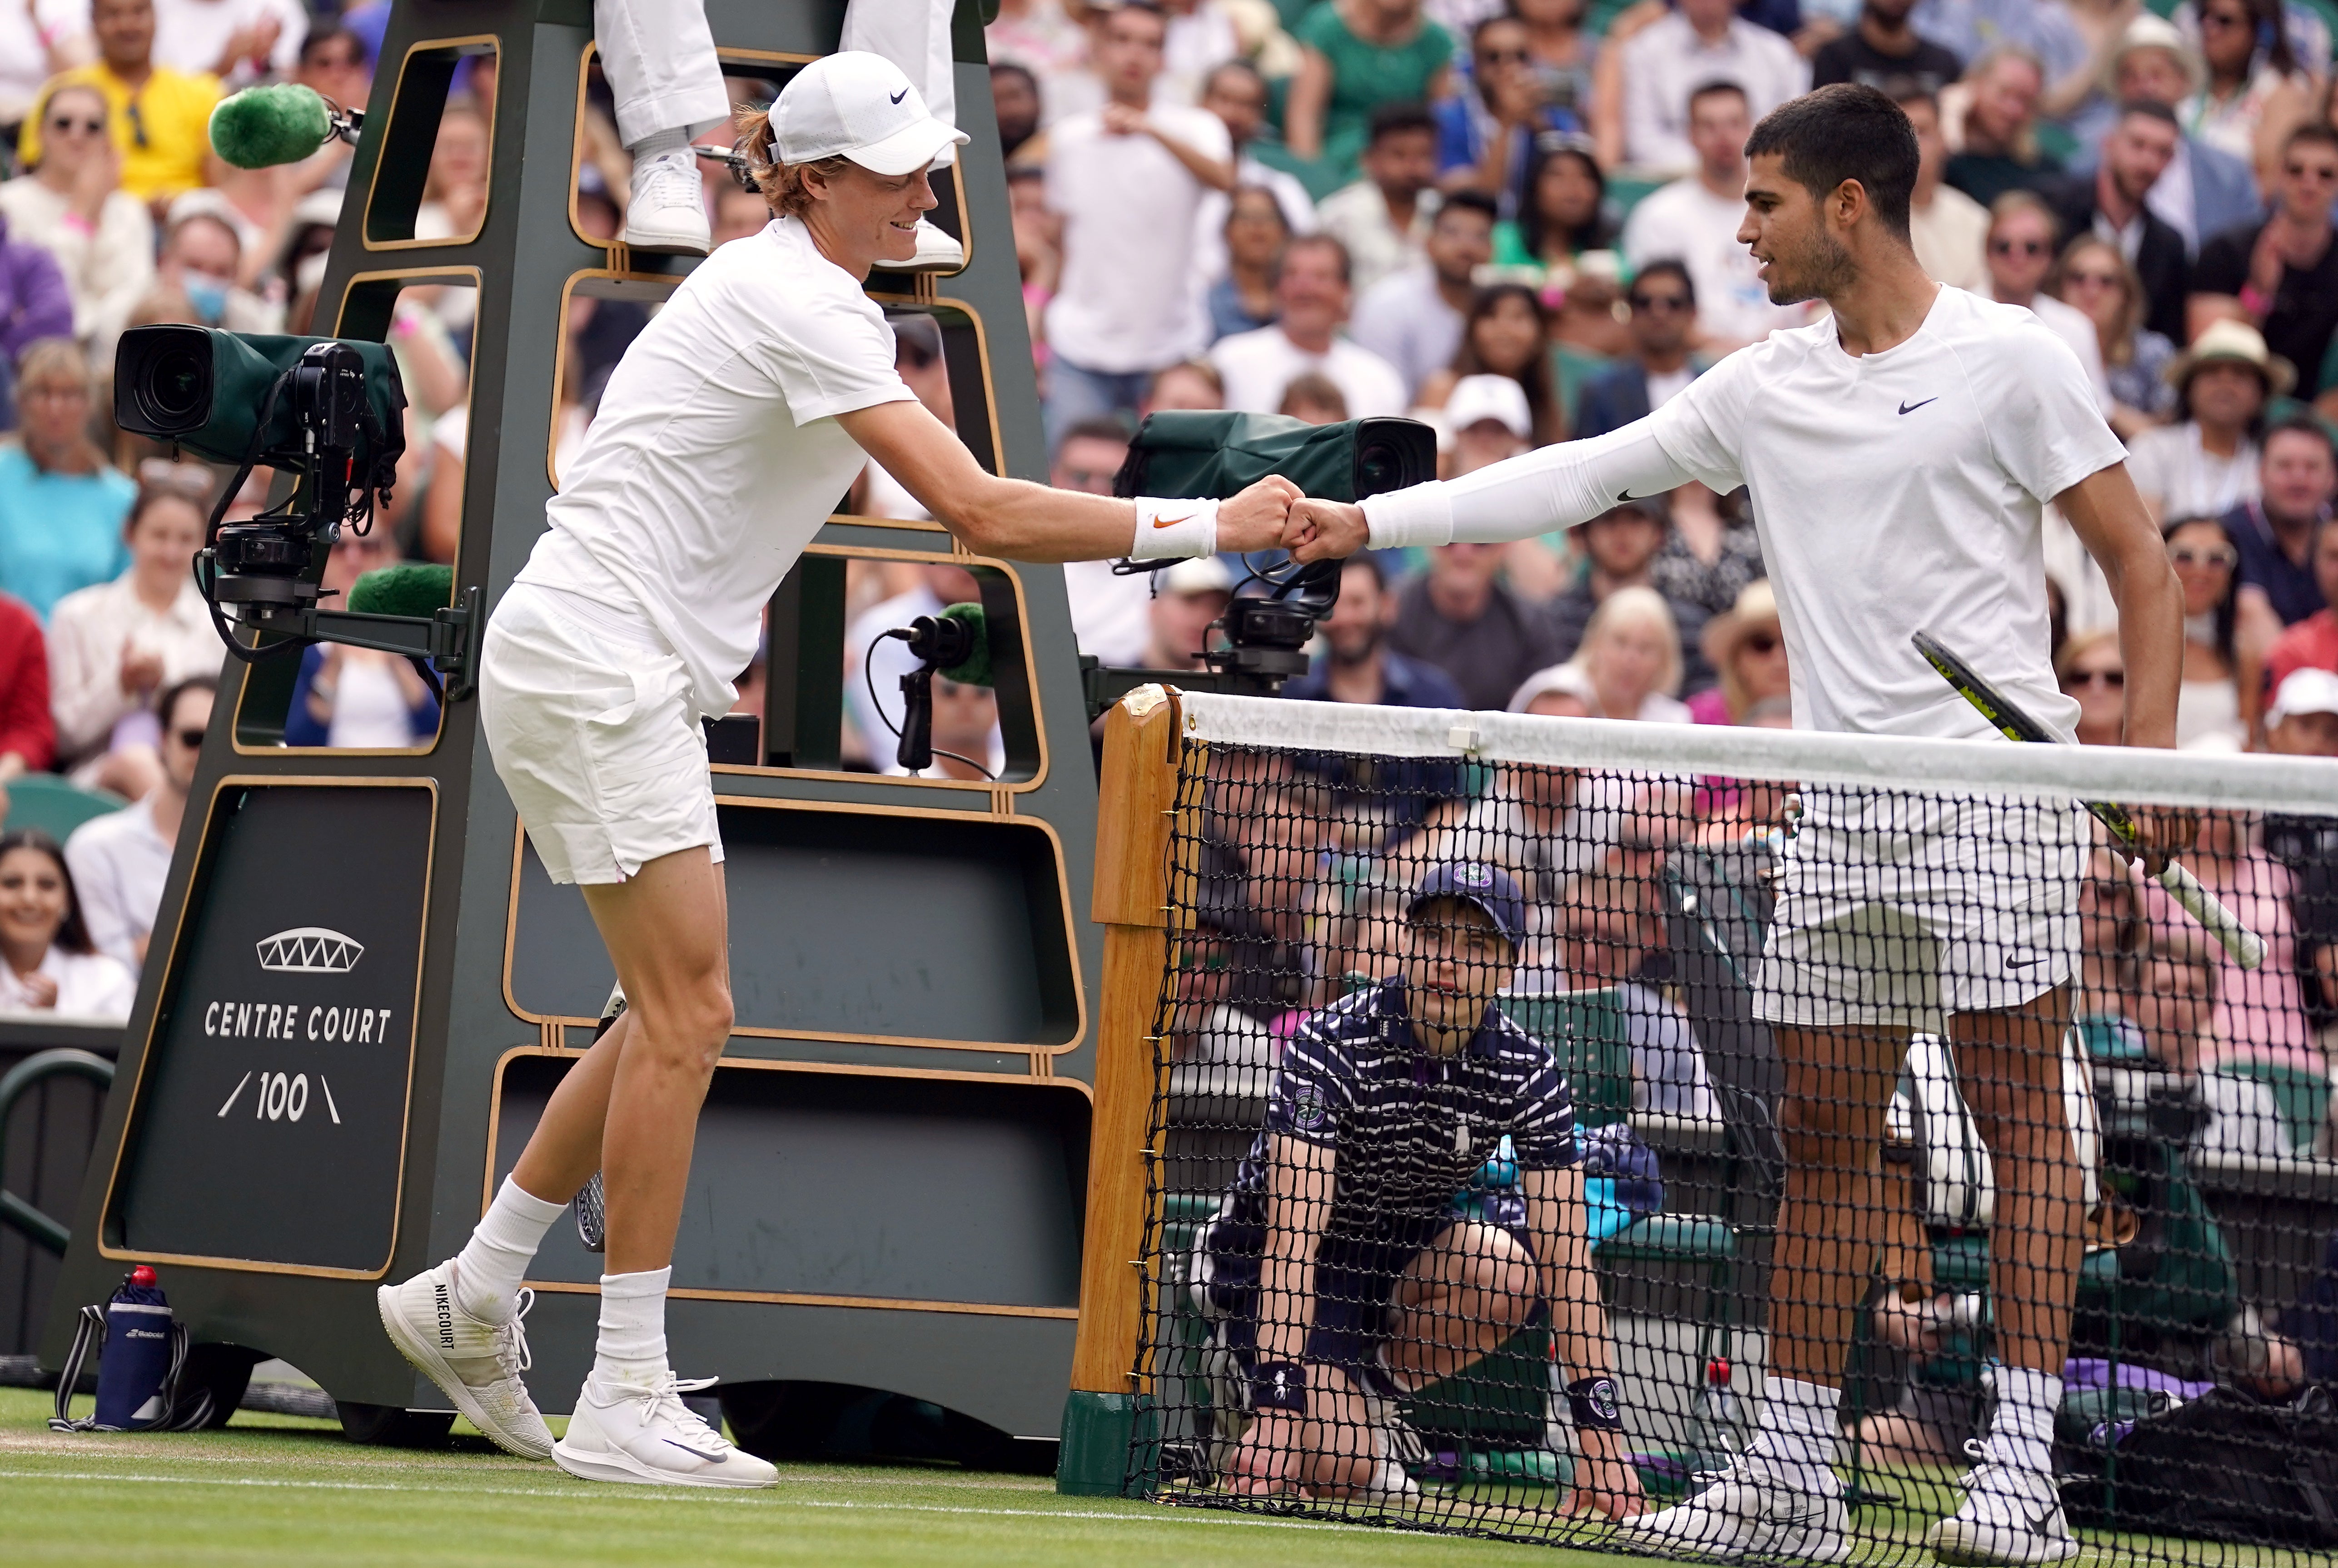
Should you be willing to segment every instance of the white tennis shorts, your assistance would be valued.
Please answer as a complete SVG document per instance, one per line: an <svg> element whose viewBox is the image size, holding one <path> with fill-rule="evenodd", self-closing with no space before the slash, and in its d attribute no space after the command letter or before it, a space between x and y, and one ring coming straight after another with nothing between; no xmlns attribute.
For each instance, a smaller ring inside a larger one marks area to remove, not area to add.
<svg viewBox="0 0 2338 1568"><path fill-rule="evenodd" d="M703 731L688 699L691 684L683 662L647 624L565 593L518 583L506 591L486 631L478 695L482 725L494 764L544 865L555 883L608 884L626 880L660 856L704 845L723 858Z"/></svg>
<svg viewBox="0 0 2338 1568"><path fill-rule="evenodd" d="M1789 845L1756 989L1756 1015L1771 1023L1806 1025L1871 1025L1940 1032L1947 1014L2016 1008L2070 978L2079 956L2077 887L2090 832L2079 804L2023 799L1918 797L1821 786L1803 790L1803 817Z"/></svg>

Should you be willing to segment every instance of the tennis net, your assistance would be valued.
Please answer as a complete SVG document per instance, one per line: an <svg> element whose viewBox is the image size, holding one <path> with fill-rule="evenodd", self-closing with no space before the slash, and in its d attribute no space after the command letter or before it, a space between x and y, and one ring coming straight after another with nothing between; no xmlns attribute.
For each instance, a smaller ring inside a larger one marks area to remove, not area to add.
<svg viewBox="0 0 2338 1568"><path fill-rule="evenodd" d="M1118 920L1161 927L1148 966L1108 964L1105 1039L1117 1012L1143 1062L1098 1093L1143 1098L1142 1244L1121 1360L1139 1399L1125 1487L1164 1502L1370 1519L1393 1525L1718 1560L1748 1548L1712 1511L1666 1512L1763 1457L1770 1484L1822 1499L1818 1532L1770 1554L1929 1561L1930 1544L1989 1550L2002 1502L2062 1509L2081 1543L2145 1560L2240 1561L2338 1544L2338 1183L2323 1032L2338 1016L2338 765L2313 759L2215 757L1346 706L1151 692L1129 700L1164 744L1106 746L1105 877L1126 877ZM2251 970L2127 861L2081 800L2198 817L2190 871L2268 946ZM1083 1357L1115 1331L1084 1305Z"/></svg>

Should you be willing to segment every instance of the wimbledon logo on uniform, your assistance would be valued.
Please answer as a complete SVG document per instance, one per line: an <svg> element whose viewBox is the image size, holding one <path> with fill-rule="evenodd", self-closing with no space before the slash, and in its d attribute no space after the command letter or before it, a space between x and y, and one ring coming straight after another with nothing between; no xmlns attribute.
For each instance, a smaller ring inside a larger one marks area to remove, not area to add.
<svg viewBox="0 0 2338 1568"><path fill-rule="evenodd" d="M204 1034L214 1038L366 1044L388 1042L394 1010L387 1007L238 999L210 1002L203 1010ZM325 927L303 926L279 932L254 944L259 968L270 974L306 976L339 976L352 973L365 954L365 945L351 936Z"/></svg>

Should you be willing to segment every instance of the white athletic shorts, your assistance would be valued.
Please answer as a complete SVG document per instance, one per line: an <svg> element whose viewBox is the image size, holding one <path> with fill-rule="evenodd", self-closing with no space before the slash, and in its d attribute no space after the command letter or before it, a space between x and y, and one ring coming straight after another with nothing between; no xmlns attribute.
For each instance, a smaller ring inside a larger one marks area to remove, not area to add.
<svg viewBox="0 0 2338 1568"><path fill-rule="evenodd" d="M541 859L555 883L608 884L629 879L650 859L706 845L718 863L722 857L703 730L688 698L691 684L683 662L645 622L564 592L517 583L507 591L486 626L478 692L482 726L495 766Z"/></svg>
<svg viewBox="0 0 2338 1568"><path fill-rule="evenodd" d="M2078 955L2078 883L2091 838L2088 816L2078 803L2022 799L1923 797L1820 786L1803 790L1803 814L1789 845L1756 988L1756 1015L1775 1024L1865 1025L1940 1032L1947 1014L2017 1008L2075 974Z"/></svg>

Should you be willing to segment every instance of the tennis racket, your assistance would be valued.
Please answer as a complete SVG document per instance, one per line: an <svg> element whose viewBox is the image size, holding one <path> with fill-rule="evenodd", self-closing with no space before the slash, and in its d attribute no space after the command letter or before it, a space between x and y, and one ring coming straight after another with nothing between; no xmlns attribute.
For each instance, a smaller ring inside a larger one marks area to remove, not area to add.
<svg viewBox="0 0 2338 1568"><path fill-rule="evenodd" d="M2016 742L2057 743L2052 733L1929 633L1919 630L1911 636L1915 647L1950 685L1973 705L1989 723ZM2185 910L2227 951L2244 969L2254 970L2263 963L2266 949L2263 939L2251 931L2184 867L2171 859L2155 878ZM2134 819L2124 807L2113 802L2085 801L2086 808L2108 828L2120 846L2135 858L2145 854Z"/></svg>

